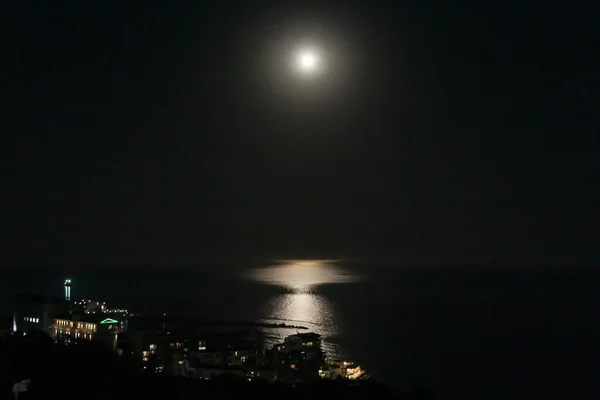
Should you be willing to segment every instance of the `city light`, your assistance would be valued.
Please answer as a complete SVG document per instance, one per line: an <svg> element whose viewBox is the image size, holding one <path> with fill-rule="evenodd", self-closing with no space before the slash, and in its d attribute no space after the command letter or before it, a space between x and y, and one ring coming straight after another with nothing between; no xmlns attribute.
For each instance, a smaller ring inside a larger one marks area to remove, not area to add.
<svg viewBox="0 0 600 400"><path fill-rule="evenodd" d="M153 341L146 350L138 352L132 351L138 360L145 362L155 361L164 364L166 354L175 349L182 349L183 356L175 362L177 374L190 377L203 378L192 365L197 361L212 366L222 365L252 367L265 365L267 348L258 334L249 337L246 331L237 339L230 333L225 334L226 344L215 343L212 336L207 339L202 337L184 338L173 332L171 343L165 343ZM92 315L90 320L80 320L84 311L95 307L100 308L105 302L83 300L69 304L74 305L81 304L79 311L73 311L73 317L56 318L56 316L33 317L15 310L14 318L25 322L25 328L29 329L34 324L50 321L50 325L45 329L55 343L68 346L78 345L90 341L100 341L111 345L116 354L123 355L125 351L117 346L119 341L117 334L127 331L127 316L111 318L107 315L97 319ZM307 332L285 337L284 343L272 343L272 349L278 353L279 365L287 371L298 377L308 374L332 380L337 376L352 379L363 379L369 375L356 364L351 364L347 361L340 361L335 371L330 367L335 364L330 362L321 348L321 334ZM328 260L296 260L274 266L277 270L272 277L277 283L282 281L286 272L294 286L309 286L337 280L326 271L337 267ZM282 305L282 312L271 312L277 318L281 313L281 319L309 321L315 312L325 318L330 318L331 311L327 309L318 295L301 291L282 295L275 300ZM247 371L247 378L252 380L258 376L271 380L277 379L277 371L265 372ZM153 365L152 372L163 373L163 367ZM247 348L244 341L256 341L255 347ZM305 360L316 360L319 364L308 366ZM153 337L161 340L171 333L162 331L161 337ZM64 305L63 300L57 300L58 304Z"/></svg>
<svg viewBox="0 0 600 400"><path fill-rule="evenodd" d="M71 279L65 279L64 285L65 295L65 299L66 301L70 301L71 299Z"/></svg>

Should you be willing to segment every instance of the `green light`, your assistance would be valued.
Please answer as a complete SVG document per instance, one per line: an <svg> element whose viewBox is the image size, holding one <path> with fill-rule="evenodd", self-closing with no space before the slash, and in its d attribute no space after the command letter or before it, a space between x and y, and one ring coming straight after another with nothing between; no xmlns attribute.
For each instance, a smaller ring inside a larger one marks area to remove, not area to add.
<svg viewBox="0 0 600 400"><path fill-rule="evenodd" d="M109 324L118 323L118 321L110 318L108 318L100 322L100 324Z"/></svg>

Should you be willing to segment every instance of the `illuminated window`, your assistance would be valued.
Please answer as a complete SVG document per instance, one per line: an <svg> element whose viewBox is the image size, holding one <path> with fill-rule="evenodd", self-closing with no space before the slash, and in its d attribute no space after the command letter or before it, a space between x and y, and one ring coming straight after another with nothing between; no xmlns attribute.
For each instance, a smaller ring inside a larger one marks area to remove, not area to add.
<svg viewBox="0 0 600 400"><path fill-rule="evenodd" d="M179 366L180 365L183 365L184 363L184 361L180 361L182 360L178 361Z"/></svg>
<svg viewBox="0 0 600 400"><path fill-rule="evenodd" d="M290 367L291 369L295 369L295 367L296 369L295 364L291 364Z"/></svg>
<svg viewBox="0 0 600 400"><path fill-rule="evenodd" d="M234 353L235 356L238 356L238 352L236 350Z"/></svg>
<svg viewBox="0 0 600 400"><path fill-rule="evenodd" d="M246 357L244 356L241 357L241 362L246 362Z"/></svg>
<svg viewBox="0 0 600 400"><path fill-rule="evenodd" d="M156 344L150 344L149 349L151 351L155 351L156 349Z"/></svg>
<svg viewBox="0 0 600 400"><path fill-rule="evenodd" d="M147 357L143 357L142 360L142 361L147 362L148 360L148 358Z"/></svg>

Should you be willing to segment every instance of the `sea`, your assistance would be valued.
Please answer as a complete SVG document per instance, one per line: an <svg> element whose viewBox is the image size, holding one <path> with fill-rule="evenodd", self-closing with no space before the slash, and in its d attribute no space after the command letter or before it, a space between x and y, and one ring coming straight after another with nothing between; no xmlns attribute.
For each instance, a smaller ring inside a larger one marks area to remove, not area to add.
<svg viewBox="0 0 600 400"><path fill-rule="evenodd" d="M330 358L355 362L381 380L400 390L426 390L439 399L468 398L503 399L512 398L600 399L600 273L595 267L570 265L445 265L441 263L422 265L393 262L346 261L342 259L300 260L283 259L232 263L212 262L182 265L159 265L79 268L70 272L52 268L2 271L2 311L9 314L13 294L24 293L64 296L63 281L67 276L72 279L72 299L84 298L105 301L109 307L126 308L131 312L158 315L169 315L232 323L249 322L301 326L323 335L323 346ZM269 342L274 343L296 332L296 327L265 327Z"/></svg>

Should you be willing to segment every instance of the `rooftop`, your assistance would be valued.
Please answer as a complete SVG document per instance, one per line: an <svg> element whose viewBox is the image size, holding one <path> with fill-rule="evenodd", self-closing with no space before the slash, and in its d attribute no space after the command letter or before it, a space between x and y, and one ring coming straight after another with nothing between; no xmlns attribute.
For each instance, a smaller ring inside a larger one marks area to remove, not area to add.
<svg viewBox="0 0 600 400"><path fill-rule="evenodd" d="M309 332L305 333L298 333L290 336L295 337L299 337L303 339L309 339L316 340L321 338L321 335L313 332Z"/></svg>
<svg viewBox="0 0 600 400"><path fill-rule="evenodd" d="M86 314L82 315L74 314L72 315L64 314L54 316L54 319L58 319L72 321L84 322L101 324L105 324L118 323L119 321L102 315L98 315Z"/></svg>

